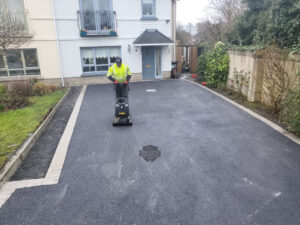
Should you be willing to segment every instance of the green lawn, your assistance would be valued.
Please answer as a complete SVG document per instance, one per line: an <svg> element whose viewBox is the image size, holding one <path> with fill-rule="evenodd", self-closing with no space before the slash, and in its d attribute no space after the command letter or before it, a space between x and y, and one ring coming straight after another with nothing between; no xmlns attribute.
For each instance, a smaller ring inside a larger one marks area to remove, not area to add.
<svg viewBox="0 0 300 225"><path fill-rule="evenodd" d="M51 94L43 96L36 96L29 99L34 103L30 106L22 109L15 110L11 110L6 112L0 112L0 170L4 165L4 164L12 153L27 139L30 134L34 133L39 126L47 115L50 110L56 105L65 93L67 91L64 89L55 92Z"/></svg>

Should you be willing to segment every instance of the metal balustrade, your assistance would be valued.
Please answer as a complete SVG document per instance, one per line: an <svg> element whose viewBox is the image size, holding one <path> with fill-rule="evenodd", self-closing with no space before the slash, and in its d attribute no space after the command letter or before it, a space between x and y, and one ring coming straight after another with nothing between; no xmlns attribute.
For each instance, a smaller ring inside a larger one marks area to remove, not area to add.
<svg viewBox="0 0 300 225"><path fill-rule="evenodd" d="M114 11L110 11L90 10L86 10L82 11L78 11L79 16L80 32L81 36L102 35L107 35L116 36L116 15Z"/></svg>

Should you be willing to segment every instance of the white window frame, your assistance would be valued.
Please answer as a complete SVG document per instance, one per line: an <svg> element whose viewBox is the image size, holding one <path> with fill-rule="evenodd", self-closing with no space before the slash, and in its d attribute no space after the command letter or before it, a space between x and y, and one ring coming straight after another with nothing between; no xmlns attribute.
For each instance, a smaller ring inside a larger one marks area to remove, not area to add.
<svg viewBox="0 0 300 225"><path fill-rule="evenodd" d="M97 71L97 66L108 66L108 70L113 64L110 60L110 49L113 48L119 48L120 58L122 53L121 48L122 50L121 46L98 46L96 47L81 47L80 50L81 62L82 72L82 76L89 76L106 75L108 71L109 70L103 71ZM107 48L108 64L97 64L96 59L96 49L98 48ZM92 49L93 53L93 64L84 64L82 50L84 50L85 49ZM95 71L89 72L84 72L83 69L85 67L95 67Z"/></svg>
<svg viewBox="0 0 300 225"><path fill-rule="evenodd" d="M10 0L0 0L1 1L4 3L4 7L5 9L10 11L13 12L15 11L9 10L8 5L8 1ZM20 6L22 7L20 7L22 12L24 12L25 9L24 4L24 0L19 0L21 4Z"/></svg>
<svg viewBox="0 0 300 225"><path fill-rule="evenodd" d="M155 47L155 52L154 50L155 54L154 52L155 56L155 78L157 79L161 79L163 77L162 74L162 49L163 51L162 47ZM159 66L160 70L159 72L158 70L159 74L157 74L157 66L158 68L157 61L157 53L159 50L159 55L160 59L158 63L159 63Z"/></svg>
<svg viewBox="0 0 300 225"><path fill-rule="evenodd" d="M100 11L102 10L100 4L99 6L99 2L96 0L91 0L93 1L94 11ZM79 0L80 11L81 10L83 10L83 5L82 1L85 1L83 0ZM110 5L110 9L112 12L113 8L113 4L112 0L107 0L111 3L109 3Z"/></svg>
<svg viewBox="0 0 300 225"><path fill-rule="evenodd" d="M13 77L36 76L41 76L41 73L39 61L37 49L29 48L31 49L6 49L9 50L20 51L22 63L23 67L18 69L9 69L8 67L6 55L0 55L0 57L3 57L4 68L0 68L0 71L3 72L3 71L7 73L7 75L0 75L0 78ZM36 54L37 62L38 66L36 67L26 67L26 64L24 54L24 50L35 50ZM39 74L29 75L27 75L27 70L39 70L40 72ZM24 73L24 75L13 75L9 74L13 71L23 71Z"/></svg>
<svg viewBox="0 0 300 225"><path fill-rule="evenodd" d="M141 16L142 14L141 20L157 20L156 15L156 0L153 0L153 15L143 15L143 0L141 0Z"/></svg>

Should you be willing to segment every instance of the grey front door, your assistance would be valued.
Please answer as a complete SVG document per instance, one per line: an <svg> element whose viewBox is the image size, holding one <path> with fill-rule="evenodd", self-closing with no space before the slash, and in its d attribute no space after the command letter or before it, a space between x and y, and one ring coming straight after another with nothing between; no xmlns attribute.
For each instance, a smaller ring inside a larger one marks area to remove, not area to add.
<svg viewBox="0 0 300 225"><path fill-rule="evenodd" d="M143 71L143 79L155 79L155 48L153 47L142 47L142 53Z"/></svg>

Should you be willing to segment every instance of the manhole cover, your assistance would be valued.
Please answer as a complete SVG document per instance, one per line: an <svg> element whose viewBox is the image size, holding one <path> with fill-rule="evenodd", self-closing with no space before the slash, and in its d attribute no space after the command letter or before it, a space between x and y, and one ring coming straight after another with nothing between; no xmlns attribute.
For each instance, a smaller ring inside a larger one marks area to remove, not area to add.
<svg viewBox="0 0 300 225"><path fill-rule="evenodd" d="M143 158L144 158L144 160L148 162L152 162L156 160L157 158L161 156L161 151L157 149L159 148L157 147L152 145L148 145L143 147L143 148L144 149L139 151L139 156Z"/></svg>

